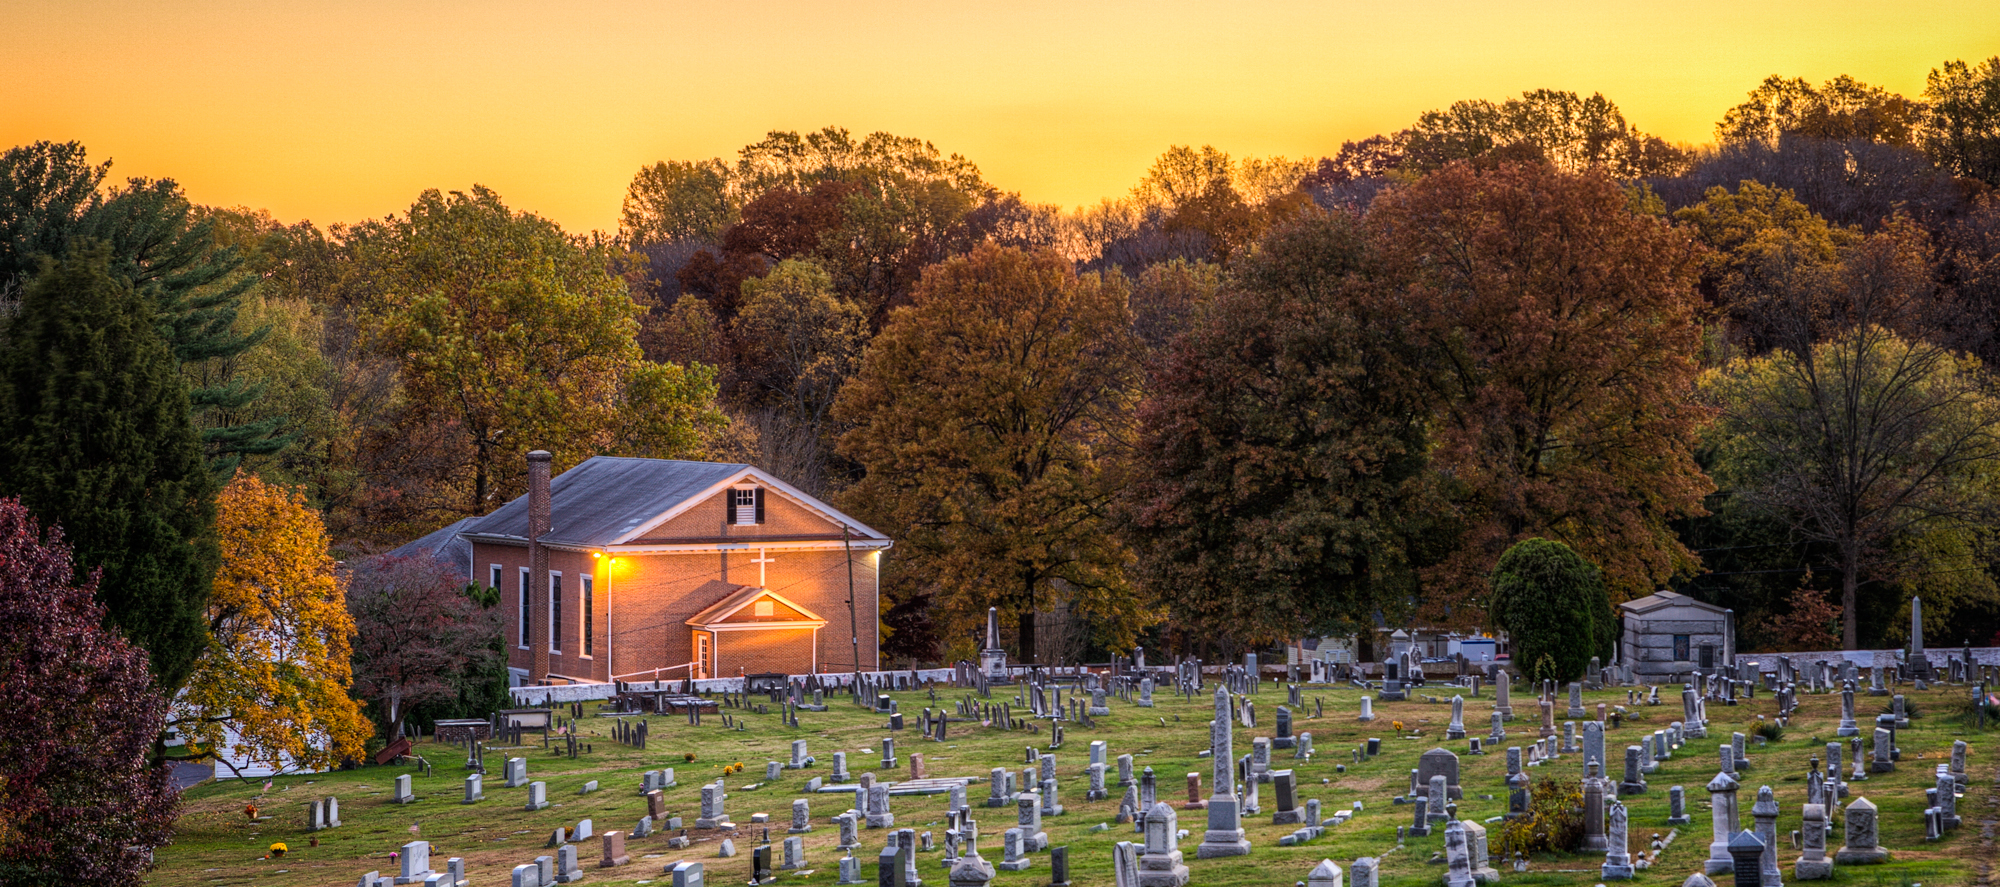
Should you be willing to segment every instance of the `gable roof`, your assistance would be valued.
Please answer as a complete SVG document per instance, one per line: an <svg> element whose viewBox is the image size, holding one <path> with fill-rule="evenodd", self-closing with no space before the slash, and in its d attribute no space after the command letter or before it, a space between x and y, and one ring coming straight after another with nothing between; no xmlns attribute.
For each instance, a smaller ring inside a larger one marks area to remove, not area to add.
<svg viewBox="0 0 2000 887"><path fill-rule="evenodd" d="M1620 610L1636 615L1647 613L1660 608L1674 606L1689 606L1721 614L1728 612L1725 608L1704 602L1686 595L1664 589L1653 594L1638 598L1619 605Z"/></svg>
<svg viewBox="0 0 2000 887"><path fill-rule="evenodd" d="M686 624L700 629L715 630L729 628L746 629L773 628L824 627L828 622L814 612L767 588L756 586L743 586L709 607L688 618ZM756 600L768 597L803 618L766 619L762 621L742 620L731 623L730 619Z"/></svg>
<svg viewBox="0 0 2000 887"><path fill-rule="evenodd" d="M392 550L389 555L397 557L425 556L433 558L462 572L470 568L471 544L460 536L469 526L480 518L464 518Z"/></svg>
<svg viewBox="0 0 2000 887"><path fill-rule="evenodd" d="M887 537L754 466L737 463L718 463L603 456L594 456L552 478L550 485L551 529L541 539L547 544L602 548L634 541L652 529L739 482L752 481L777 492L837 524L845 523L864 539L887 543ZM525 541L528 533L527 495L522 495L460 530L466 535ZM731 542L754 542L748 538Z"/></svg>

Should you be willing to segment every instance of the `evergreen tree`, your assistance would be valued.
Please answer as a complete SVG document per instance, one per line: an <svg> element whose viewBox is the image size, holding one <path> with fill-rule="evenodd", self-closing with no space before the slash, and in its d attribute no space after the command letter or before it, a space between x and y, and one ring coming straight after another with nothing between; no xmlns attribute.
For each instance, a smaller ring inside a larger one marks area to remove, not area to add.
<svg viewBox="0 0 2000 887"><path fill-rule="evenodd" d="M1615 625L1607 590L1599 569L1561 542L1536 537L1517 542L1502 555L1492 573L1489 612L1496 626L1509 632L1516 663L1531 664L1537 673L1551 670L1555 681L1575 680L1586 671L1590 656L1606 657ZM1551 661L1546 666L1540 661L1546 656Z"/></svg>
<svg viewBox="0 0 2000 887"><path fill-rule="evenodd" d="M110 162L91 166L80 143L37 142L0 153L0 295L25 288L42 258L56 256L85 239L101 240L110 250L110 270L130 283L151 302L162 335L180 365L226 359L243 353L264 337L265 329L239 331L236 324L239 302L257 279L243 271L244 257L234 248L218 245L214 219L200 215L172 179L132 179L120 187L105 188ZM275 453L295 439L280 416L230 426L224 419L260 397L264 386L252 380L231 376L188 392L213 470L225 479L244 455Z"/></svg>
<svg viewBox="0 0 2000 887"><path fill-rule="evenodd" d="M189 397L148 300L112 268L112 250L101 244L87 244L44 266L28 286L0 350L0 494L18 496L30 510L63 529L82 572L102 568L97 590L110 622L150 654L155 679L169 696L185 681L208 638L205 613L219 557L214 532L214 483L203 462L201 443L189 419Z"/></svg>

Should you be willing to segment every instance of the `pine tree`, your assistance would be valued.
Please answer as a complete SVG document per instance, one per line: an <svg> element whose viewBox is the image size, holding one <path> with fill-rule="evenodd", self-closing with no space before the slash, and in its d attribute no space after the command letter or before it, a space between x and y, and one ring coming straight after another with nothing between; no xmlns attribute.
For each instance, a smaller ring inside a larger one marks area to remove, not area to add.
<svg viewBox="0 0 2000 887"><path fill-rule="evenodd" d="M214 532L214 485L190 418L188 393L147 299L111 268L113 251L99 243L45 263L27 288L0 350L0 495L14 495L47 522L61 526L74 549L80 573L102 568L97 590L110 622L150 654L154 677L169 696L182 685L208 638L204 611L219 558Z"/></svg>
<svg viewBox="0 0 2000 887"><path fill-rule="evenodd" d="M245 259L236 249L218 244L214 219L200 215L172 179L132 179L122 186L105 188L110 162L90 166L80 143L39 142L0 152L0 295L27 285L42 258L57 256L86 239L100 240L111 249L110 271L130 282L152 305L160 331L180 365L237 357L257 344L268 330L237 330L238 305L257 279L243 270ZM283 416L229 425L226 420L263 394L263 384L232 376L188 391L212 470L225 479L244 456L273 454L295 440Z"/></svg>

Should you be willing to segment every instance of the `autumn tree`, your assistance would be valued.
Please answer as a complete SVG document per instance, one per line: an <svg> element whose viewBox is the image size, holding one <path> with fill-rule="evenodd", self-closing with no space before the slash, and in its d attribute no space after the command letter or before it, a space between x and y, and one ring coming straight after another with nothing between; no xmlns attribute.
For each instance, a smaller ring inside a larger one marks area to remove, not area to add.
<svg viewBox="0 0 2000 887"><path fill-rule="evenodd" d="M851 425L838 449L867 473L838 500L860 518L894 533L906 554L892 561L891 585L945 637L958 637L993 605L1019 624L1023 659L1035 656L1034 613L1062 603L1093 626L1098 641L1120 648L1157 617L1144 599L1132 593L1125 571L1130 554L1108 532L1118 453L1125 447L1140 377L1122 280L1075 273L1062 257L987 245L927 270L908 307L898 308L836 403L835 418Z"/></svg>
<svg viewBox="0 0 2000 887"><path fill-rule="evenodd" d="M500 610L486 607L468 593L464 576L450 565L425 556L399 557L382 555L357 563L346 581L346 605L356 631L352 654L354 692L372 704L389 737L398 736L413 707L458 697L467 677L487 670L499 651L493 642L501 630Z"/></svg>
<svg viewBox="0 0 2000 887"><path fill-rule="evenodd" d="M187 392L150 303L127 279L111 271L111 250L96 244L44 263L3 332L7 347L0 349L0 495L15 496L36 513L63 526L81 569L101 571L94 586L110 623L148 653L154 677L168 694L182 687L208 640L206 613L217 558L212 479L190 416Z"/></svg>
<svg viewBox="0 0 2000 887"><path fill-rule="evenodd" d="M404 476L398 495L411 504L406 520L412 528L485 511L524 490L521 453L547 448L565 465L597 453L675 457L695 451L701 429L715 421L713 373L705 367L646 362L635 341L637 308L614 269L610 245L568 237L551 221L507 208L495 193L477 186L471 193L426 191L404 216L370 224L351 233L356 262L367 279L361 320L368 344L397 361L413 419L449 430L444 469Z"/></svg>
<svg viewBox="0 0 2000 887"><path fill-rule="evenodd" d="M1706 379L1703 390L1720 411L1721 448L1717 479L1754 503L1786 517L1797 535L1832 547L1839 581L1843 648L1859 649L1863 611L1892 615L1914 586L1929 589L1924 598L1944 619L1954 604L1996 598L1991 577L1981 565L2000 491L1992 481L2000 460L2000 405L1985 388L1984 369L1975 361L1923 341L1903 338L1876 324L1862 324L1824 342L1732 362ZM1862 599L1862 588L1874 582L1887 589L1888 601Z"/></svg>
<svg viewBox="0 0 2000 887"><path fill-rule="evenodd" d="M1366 219L1382 261L1399 272L1394 297L1407 305L1411 334L1441 363L1434 390L1434 462L1461 527L1452 552L1429 576L1426 618L1473 621L1492 565L1507 546L1534 535L1559 540L1602 568L1615 601L1646 593L1695 564L1668 524L1696 512L1710 484L1691 456L1695 434L1707 413L1690 399L1698 372L1697 247L1657 216L1641 214L1607 171L1565 173L1542 164L1505 164L1483 171L1460 162L1377 199Z"/></svg>
<svg viewBox="0 0 2000 887"><path fill-rule="evenodd" d="M631 182L621 211L620 236L631 245L686 239L717 242L731 225L736 223L742 207L740 191L728 166L719 159L704 161L663 161L641 168Z"/></svg>
<svg viewBox="0 0 2000 887"><path fill-rule="evenodd" d="M175 699L172 724L183 736L217 751L228 741L239 755L272 768L326 769L362 755L370 726L348 694L350 642L354 632L320 518L299 493L269 485L244 472L223 489L217 498L217 533L222 557L209 604L208 625L213 642L197 661L186 691Z"/></svg>
<svg viewBox="0 0 2000 887"><path fill-rule="evenodd" d="M1926 120L1926 107L1920 103L1841 74L1816 88L1803 78L1786 78L1773 74L1751 91L1744 102L1729 110L1716 127L1717 140L1723 144L1753 142L1774 146L1786 135L1835 140L1862 140L1901 145L1913 145Z"/></svg>
<svg viewBox="0 0 2000 887"><path fill-rule="evenodd" d="M1633 178L1672 174L1687 167L1686 153L1629 125L1615 104L1598 93L1587 98L1570 91L1537 89L1497 104L1483 100L1459 101L1444 109L1425 112L1405 133L1400 134L1402 166L1428 172L1460 160L1471 160L1501 149L1524 147L1566 172L1579 172L1597 165L1620 177Z"/></svg>
<svg viewBox="0 0 2000 887"><path fill-rule="evenodd" d="M1125 532L1138 554L1136 573L1153 593L1171 604L1176 628L1191 635L1255 643L1371 626L1376 613L1407 613L1432 503L1428 473L1430 387L1417 343L1401 334L1410 321L1389 297L1359 223L1345 214L1303 220L1272 235L1243 269L1157 358L1141 408L1132 482L1125 492Z"/></svg>
<svg viewBox="0 0 2000 887"><path fill-rule="evenodd" d="M150 761L150 748L161 732L167 704L149 673L147 653L105 626L108 613L97 601L92 579L75 580L71 550L57 527L43 531L17 498L0 499L0 704L5 704L13 725L0 731L0 828L0 883L47 886L77 882L138 887L151 867L153 851L171 842L180 800L167 765Z"/></svg>
<svg viewBox="0 0 2000 887"><path fill-rule="evenodd" d="M1957 175L1979 180L1990 186L2000 187L2000 55L1972 65L1958 59L1930 72L1923 96L1931 111L1924 144L1931 158Z"/></svg>

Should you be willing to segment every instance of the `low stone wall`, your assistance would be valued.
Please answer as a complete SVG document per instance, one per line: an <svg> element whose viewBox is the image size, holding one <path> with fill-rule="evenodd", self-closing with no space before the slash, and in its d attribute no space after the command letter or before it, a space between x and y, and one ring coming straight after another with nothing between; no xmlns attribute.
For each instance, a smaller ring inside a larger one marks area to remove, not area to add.
<svg viewBox="0 0 2000 887"><path fill-rule="evenodd" d="M1901 649L1872 650L1753 653L1738 653L1738 665L1753 666L1760 671L1776 671L1778 657L1788 657L1795 668L1808 666L1821 661L1837 664L1844 661L1854 661L1858 668L1865 669L1878 665L1886 669L1902 661L1903 653ZM1924 653L1934 667L1943 668L1950 658L1963 656L1965 647L1929 648ZM2000 665L2000 647L1972 647L1971 651L1975 664Z"/></svg>
<svg viewBox="0 0 2000 887"><path fill-rule="evenodd" d="M516 702L525 705L582 702L610 699L615 693L615 685L608 683L513 687L510 692ZM915 675L918 682L926 681L947 682L953 678L954 670L949 668L863 672L863 676L876 681L886 682ZM693 682L696 692L742 692L745 680L742 676L727 678L697 680ZM800 674L787 676L793 681L803 681L810 677L817 677L822 684L830 689L846 687L854 677L848 673L823 673L816 675ZM658 690L677 691L685 685L683 681L670 680L659 682L627 682L626 687L643 692Z"/></svg>

